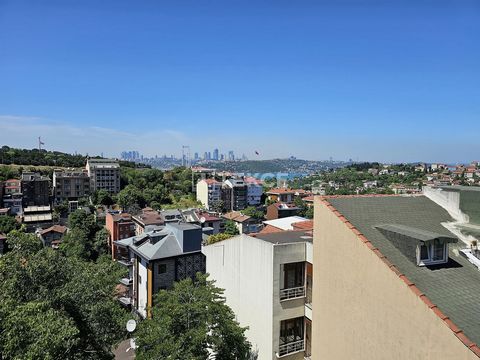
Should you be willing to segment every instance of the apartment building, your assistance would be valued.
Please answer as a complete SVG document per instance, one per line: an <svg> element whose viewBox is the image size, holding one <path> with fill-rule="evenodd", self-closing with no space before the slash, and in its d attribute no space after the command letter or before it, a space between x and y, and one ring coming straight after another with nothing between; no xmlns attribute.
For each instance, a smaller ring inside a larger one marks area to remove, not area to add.
<svg viewBox="0 0 480 360"><path fill-rule="evenodd" d="M200 226L184 223L168 223L164 226L152 228L141 235L115 241L118 262L128 267L129 271L128 277L121 280L121 283L129 288L127 296L120 298L121 303L134 309L143 318L149 316L148 310L153 304L153 295L161 289L169 289L177 281L187 278L194 278L197 272L205 272L205 256L201 253L202 231Z"/></svg>
<svg viewBox="0 0 480 360"><path fill-rule="evenodd" d="M158 211L156 211L149 207L142 209L141 213L132 217L132 221L134 222L135 226L135 234L138 235L144 233L147 226L161 226L165 223L164 219Z"/></svg>
<svg viewBox="0 0 480 360"><path fill-rule="evenodd" d="M11 193L3 196L3 205L5 208L9 208L12 215L16 215L24 213L23 212L23 195L20 193Z"/></svg>
<svg viewBox="0 0 480 360"><path fill-rule="evenodd" d="M315 198L314 241L314 278L313 288L312 359L346 359L367 360L399 359L471 360L480 358L480 301L480 262L478 252L472 241L472 233L457 225L458 221L446 209L425 196L419 195L385 196L321 197ZM446 198L457 195L445 194Z"/></svg>
<svg viewBox="0 0 480 360"><path fill-rule="evenodd" d="M79 199L90 195L90 179L86 170L80 171L72 169L68 170L57 170L59 169L53 171L53 192L56 204L66 201L75 201Z"/></svg>
<svg viewBox="0 0 480 360"><path fill-rule="evenodd" d="M126 238L132 237L136 235L135 231L136 225L133 221L131 215L127 213L123 213L107 212L105 219L105 227L109 233L109 246L113 259L115 259L116 252L115 245L115 241Z"/></svg>
<svg viewBox="0 0 480 360"><path fill-rule="evenodd" d="M216 281L216 286L225 289L226 304L233 310L241 326L248 326L246 336L258 353L258 359L264 360L281 358L288 360L309 358L312 341L311 331L312 325L312 314L311 295L313 279L312 236L303 231L285 231L271 234L258 234L254 237L243 234L211 245L203 246L202 250L206 257L207 269L211 279Z"/></svg>
<svg viewBox="0 0 480 360"><path fill-rule="evenodd" d="M108 159L95 159L91 158L87 160L86 167L87 173L90 179L91 183L91 191L95 191L103 189L111 193L118 193L120 190L120 168L118 160Z"/></svg>
<svg viewBox="0 0 480 360"><path fill-rule="evenodd" d="M246 177L245 176L244 181L247 186L247 206L258 206L262 204L263 186L261 181L256 179L257 178L250 177Z"/></svg>
<svg viewBox="0 0 480 360"><path fill-rule="evenodd" d="M196 188L196 193L197 201L200 201L204 207L208 210L212 210L216 208L220 203L222 199L222 183L213 179L202 179L197 183Z"/></svg>
<svg viewBox="0 0 480 360"><path fill-rule="evenodd" d="M258 232L261 228L261 224L259 224L259 221L247 215L245 215L239 211L232 211L222 215L222 217L225 221L229 220L234 222L240 234L245 234Z"/></svg>
<svg viewBox="0 0 480 360"><path fill-rule="evenodd" d="M223 182L222 189L222 198L224 206L224 211L233 211L242 210L247 207L247 184L241 179L231 178Z"/></svg>
<svg viewBox="0 0 480 360"><path fill-rule="evenodd" d="M37 173L31 172L23 172L21 179L21 186L23 197L23 207L32 206L46 206L50 205L51 194L50 183L50 179Z"/></svg>
<svg viewBox="0 0 480 360"><path fill-rule="evenodd" d="M17 179L9 179L4 182L4 191L3 195L5 195L18 194L22 192L21 187L21 180Z"/></svg>
<svg viewBox="0 0 480 360"><path fill-rule="evenodd" d="M288 217L297 215L300 210L295 204L289 203L291 204L278 202L270 205L267 208L266 216L265 216L267 220L271 220Z"/></svg>

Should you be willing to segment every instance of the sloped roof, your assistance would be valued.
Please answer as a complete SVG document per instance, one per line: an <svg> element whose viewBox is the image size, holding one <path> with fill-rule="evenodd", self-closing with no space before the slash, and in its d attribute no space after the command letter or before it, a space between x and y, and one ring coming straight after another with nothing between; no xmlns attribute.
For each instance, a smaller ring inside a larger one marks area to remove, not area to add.
<svg viewBox="0 0 480 360"><path fill-rule="evenodd" d="M306 218L298 216L289 216L291 217L286 217L277 219L269 220L262 222L266 225L270 225L273 226L282 230L293 230L293 228L292 224L307 220Z"/></svg>
<svg viewBox="0 0 480 360"><path fill-rule="evenodd" d="M54 225L50 227L39 232L42 235L46 234L50 232L55 232L63 234L67 231L67 227L66 226L58 225Z"/></svg>

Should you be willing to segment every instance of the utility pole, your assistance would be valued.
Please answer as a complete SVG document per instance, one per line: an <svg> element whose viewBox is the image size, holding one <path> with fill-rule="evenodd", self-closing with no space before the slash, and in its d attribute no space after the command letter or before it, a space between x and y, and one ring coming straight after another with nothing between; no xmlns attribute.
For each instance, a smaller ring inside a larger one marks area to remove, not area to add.
<svg viewBox="0 0 480 360"><path fill-rule="evenodd" d="M42 150L41 146L44 145L46 145L41 141L41 137L39 135L38 140L38 146L39 150Z"/></svg>

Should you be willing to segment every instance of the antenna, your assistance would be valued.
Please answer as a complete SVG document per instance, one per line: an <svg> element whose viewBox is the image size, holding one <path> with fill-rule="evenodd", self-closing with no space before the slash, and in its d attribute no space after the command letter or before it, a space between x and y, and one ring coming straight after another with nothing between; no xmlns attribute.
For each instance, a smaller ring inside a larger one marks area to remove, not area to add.
<svg viewBox="0 0 480 360"><path fill-rule="evenodd" d="M38 146L39 150L42 150L42 145L45 145L45 143L41 141L41 137L39 135L38 140Z"/></svg>

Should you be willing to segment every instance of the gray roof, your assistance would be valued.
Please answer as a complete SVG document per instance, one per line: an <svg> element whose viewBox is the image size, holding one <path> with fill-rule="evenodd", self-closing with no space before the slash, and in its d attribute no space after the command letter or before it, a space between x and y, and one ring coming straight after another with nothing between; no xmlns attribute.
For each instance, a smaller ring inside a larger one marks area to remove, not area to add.
<svg viewBox="0 0 480 360"><path fill-rule="evenodd" d="M300 242L305 242L307 241L312 242L313 239L311 235L306 235L306 231L281 231L283 232L269 233L263 234L259 233L255 235L256 238L275 244L282 244Z"/></svg>
<svg viewBox="0 0 480 360"><path fill-rule="evenodd" d="M398 234L404 235L404 238L418 241L432 241L436 239L441 239L447 242L456 242L459 240L453 236L448 236L434 232L416 228L404 225L392 224L382 225L376 226L377 229L384 230Z"/></svg>
<svg viewBox="0 0 480 360"><path fill-rule="evenodd" d="M455 237L441 223L454 221L445 210L424 196L392 196L388 197L371 197L331 198L327 200L368 238L371 242L375 246L433 302L447 316L473 341L480 344L480 271L461 256L454 250L466 246L462 243L450 244L449 262L443 265L419 267L411 261L384 236L378 227L387 224L393 224L414 228L448 237Z"/></svg>

